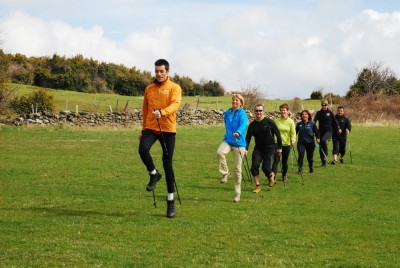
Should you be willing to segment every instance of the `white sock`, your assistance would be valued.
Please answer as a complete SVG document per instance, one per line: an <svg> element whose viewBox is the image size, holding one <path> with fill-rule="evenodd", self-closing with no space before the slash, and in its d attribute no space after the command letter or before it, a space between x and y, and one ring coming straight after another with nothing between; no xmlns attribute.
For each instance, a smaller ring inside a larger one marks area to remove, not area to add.
<svg viewBox="0 0 400 268"><path fill-rule="evenodd" d="M155 175L157 171L155 168L153 171L149 172L151 175Z"/></svg>
<svg viewBox="0 0 400 268"><path fill-rule="evenodd" d="M174 193L168 193L167 201L168 200L169 201L174 200Z"/></svg>

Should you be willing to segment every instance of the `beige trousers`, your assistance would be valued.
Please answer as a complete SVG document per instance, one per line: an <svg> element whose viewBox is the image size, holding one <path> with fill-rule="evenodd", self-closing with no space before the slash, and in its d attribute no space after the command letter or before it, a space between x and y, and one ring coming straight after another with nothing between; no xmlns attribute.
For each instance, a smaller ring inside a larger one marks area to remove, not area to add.
<svg viewBox="0 0 400 268"><path fill-rule="evenodd" d="M220 145L217 151L217 154L219 162L219 172L223 175L228 174L229 170L227 163L226 156L229 152L233 151L234 163L234 185L235 193L241 194L241 190L242 170L242 159L244 156L245 151L245 147L233 147L224 141L220 144Z"/></svg>

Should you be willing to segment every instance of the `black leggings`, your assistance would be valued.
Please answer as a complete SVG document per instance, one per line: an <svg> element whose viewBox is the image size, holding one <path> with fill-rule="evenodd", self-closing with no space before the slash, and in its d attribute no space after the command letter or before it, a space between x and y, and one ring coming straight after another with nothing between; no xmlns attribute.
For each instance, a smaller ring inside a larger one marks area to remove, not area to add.
<svg viewBox="0 0 400 268"><path fill-rule="evenodd" d="M281 154L282 162L282 174L283 176L287 175L288 167L288 159L290 154L291 148L291 146L282 146L282 156ZM274 159L273 170L275 174L276 174L278 170L278 166L280 161L280 158L276 152Z"/></svg>
<svg viewBox="0 0 400 268"><path fill-rule="evenodd" d="M174 185L174 180L175 180L173 167L172 162L175 145L175 139L176 133L165 132L164 131L162 135L154 133L152 130L146 129L142 131L142 136L140 140L139 147L139 154L142 160L146 167L148 172L150 172L155 169L154 163L150 153L150 149L157 140L159 141L162 148L163 153L162 158L163 166L165 174L168 193L174 193L175 190ZM165 139L165 145L164 147L164 143L163 138ZM165 147L168 148L166 153Z"/></svg>
<svg viewBox="0 0 400 268"><path fill-rule="evenodd" d="M297 146L297 148L299 156L298 161L298 165L299 169L302 169L303 165L303 161L305 153L307 154L307 159L309 167L313 167L313 157L315 149L315 144L313 143L298 143Z"/></svg>

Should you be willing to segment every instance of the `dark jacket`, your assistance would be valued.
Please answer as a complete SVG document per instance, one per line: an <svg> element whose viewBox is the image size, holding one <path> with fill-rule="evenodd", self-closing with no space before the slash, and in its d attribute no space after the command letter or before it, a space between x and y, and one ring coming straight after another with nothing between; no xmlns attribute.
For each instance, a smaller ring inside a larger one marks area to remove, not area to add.
<svg viewBox="0 0 400 268"><path fill-rule="evenodd" d="M297 123L296 128L296 134L298 134L298 143L307 144L314 143L314 135L318 140L320 137L319 132L315 122L313 121L309 121L306 123L302 121Z"/></svg>
<svg viewBox="0 0 400 268"><path fill-rule="evenodd" d="M347 117L343 115L343 116L336 115L335 118L337 125L336 129L333 133L333 138L346 138L347 136L346 129L348 129L350 133L351 129L351 122ZM342 131L342 133L340 134L338 133L338 129L339 127Z"/></svg>
<svg viewBox="0 0 400 268"><path fill-rule="evenodd" d="M337 125L337 124L334 113L330 110L329 109L325 110L320 109L316 114L314 118L314 122L316 123L319 122L319 130L320 134L323 133L330 131L332 132Z"/></svg>
<svg viewBox="0 0 400 268"><path fill-rule="evenodd" d="M255 147L261 151L263 151L271 149L275 149L276 147L274 136L276 136L277 140L278 148L282 148L282 141L280 133L274 121L270 119L265 117L264 119L259 122L255 120L251 122L248 128L246 136L246 150L248 150L252 136L254 136L255 140Z"/></svg>

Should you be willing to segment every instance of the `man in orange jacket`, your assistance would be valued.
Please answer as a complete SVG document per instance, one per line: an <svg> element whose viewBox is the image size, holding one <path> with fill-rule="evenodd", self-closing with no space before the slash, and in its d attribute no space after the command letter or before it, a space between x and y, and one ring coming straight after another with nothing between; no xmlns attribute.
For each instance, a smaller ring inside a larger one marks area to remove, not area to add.
<svg viewBox="0 0 400 268"><path fill-rule="evenodd" d="M153 83L147 86L145 90L142 111L143 121L142 130L139 135L139 154L150 175L150 180L146 188L147 191L153 191L156 187L156 183L160 180L162 176L156 168L150 154L150 150L153 144L158 140L162 146L163 154L162 158L168 192L167 203L167 217L171 218L175 217L174 195L175 189L174 184L175 180L172 162L175 145L176 127L176 113L179 107L181 100L181 87L177 84L171 81L169 77L169 63L164 59L160 59L155 62L155 70L156 78Z"/></svg>

